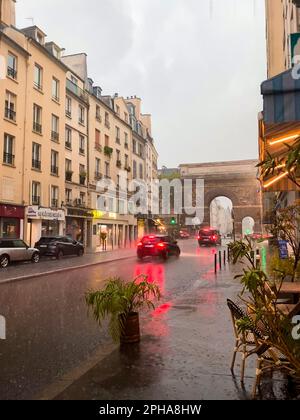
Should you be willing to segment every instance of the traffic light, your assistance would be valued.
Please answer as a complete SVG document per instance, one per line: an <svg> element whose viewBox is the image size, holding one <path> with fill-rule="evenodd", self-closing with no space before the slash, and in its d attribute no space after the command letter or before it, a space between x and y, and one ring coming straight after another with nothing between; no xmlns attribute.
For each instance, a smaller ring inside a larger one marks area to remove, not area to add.
<svg viewBox="0 0 300 420"><path fill-rule="evenodd" d="M173 217L171 220L171 225L173 225L173 226L177 224L176 219Z"/></svg>

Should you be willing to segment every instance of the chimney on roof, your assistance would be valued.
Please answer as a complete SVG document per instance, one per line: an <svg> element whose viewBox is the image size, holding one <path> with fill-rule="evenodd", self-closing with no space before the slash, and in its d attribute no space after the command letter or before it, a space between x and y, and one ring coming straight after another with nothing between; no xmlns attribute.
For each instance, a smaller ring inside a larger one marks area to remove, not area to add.
<svg viewBox="0 0 300 420"><path fill-rule="evenodd" d="M119 94L118 96L118 93L115 93L114 98L118 98Z"/></svg>

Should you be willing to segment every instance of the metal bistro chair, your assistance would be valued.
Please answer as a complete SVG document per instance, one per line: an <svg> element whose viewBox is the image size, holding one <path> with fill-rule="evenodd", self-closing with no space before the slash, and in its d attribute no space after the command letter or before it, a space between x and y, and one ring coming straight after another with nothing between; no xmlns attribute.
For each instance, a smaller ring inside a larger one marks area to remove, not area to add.
<svg viewBox="0 0 300 420"><path fill-rule="evenodd" d="M228 298L227 304L231 313L232 320L235 337L236 341L231 367L231 371L234 375L234 368L237 354L240 353L242 354L242 360L241 381L242 385L244 382L245 370L246 362L247 358L253 355L253 351L257 346L256 340L252 331L246 331L240 332L237 324L239 320L247 319L251 324L251 318L245 313L241 307L234 302Z"/></svg>
<svg viewBox="0 0 300 420"><path fill-rule="evenodd" d="M254 399L257 394L257 390L260 386L262 375L268 371L272 372L276 370L282 371L284 370L290 373L293 373L288 361L286 359L278 350L270 346L268 342L268 338L264 336L263 332L255 326L252 319L234 302L228 299L227 302L229 308L231 312L232 318L236 339L236 348L235 346L231 370L233 371L237 353L239 352L243 354L243 361L241 379L242 385L244 382L244 376L246 359L254 354L257 355L257 362L255 382L252 395ZM249 322L249 330L246 332L238 332L237 320L247 319Z"/></svg>

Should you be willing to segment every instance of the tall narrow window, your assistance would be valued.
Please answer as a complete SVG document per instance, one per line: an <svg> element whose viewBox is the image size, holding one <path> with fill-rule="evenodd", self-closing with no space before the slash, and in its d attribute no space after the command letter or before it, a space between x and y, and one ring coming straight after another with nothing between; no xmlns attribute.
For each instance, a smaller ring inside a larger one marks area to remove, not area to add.
<svg viewBox="0 0 300 420"><path fill-rule="evenodd" d="M81 135L79 135L79 153L83 155L85 154L85 136Z"/></svg>
<svg viewBox="0 0 300 420"><path fill-rule="evenodd" d="M34 85L38 90L42 90L43 76L43 70L39 65L35 64L34 71Z"/></svg>
<svg viewBox="0 0 300 420"><path fill-rule="evenodd" d="M85 108L80 105L79 108L79 123L83 125L85 124Z"/></svg>
<svg viewBox="0 0 300 420"><path fill-rule="evenodd" d="M37 133L41 134L42 132L42 108L39 106L35 104L34 103L33 110L33 130Z"/></svg>
<svg viewBox="0 0 300 420"><path fill-rule="evenodd" d="M59 188L56 186L51 186L51 207L56 208L58 208L59 200Z"/></svg>
<svg viewBox="0 0 300 420"><path fill-rule="evenodd" d="M51 135L51 139L58 142L59 140L59 118L55 115L52 114L52 122Z"/></svg>
<svg viewBox="0 0 300 420"><path fill-rule="evenodd" d="M72 100L71 98L67 96L66 99L66 116L70 118L71 118L72 114Z"/></svg>
<svg viewBox="0 0 300 420"><path fill-rule="evenodd" d="M8 77L15 79L17 79L17 57L11 53L8 53L7 62L7 73Z"/></svg>
<svg viewBox="0 0 300 420"><path fill-rule="evenodd" d="M101 177L101 160L98 158L96 158L95 163L95 177L96 179L100 179Z"/></svg>
<svg viewBox="0 0 300 420"><path fill-rule="evenodd" d="M72 147L72 132L71 128L67 127L66 126L65 133L65 146L66 148L71 149Z"/></svg>
<svg viewBox="0 0 300 420"><path fill-rule="evenodd" d="M14 148L15 138L12 136L8 134L5 134L4 137L3 157L3 163L9 165L14 165L14 158L15 160L14 152Z"/></svg>
<svg viewBox="0 0 300 420"><path fill-rule="evenodd" d="M119 145L121 143L120 136L120 128L116 126L116 141Z"/></svg>
<svg viewBox="0 0 300 420"><path fill-rule="evenodd" d="M40 205L41 203L41 186L39 182L37 182L33 181L32 183L31 200L32 205Z"/></svg>
<svg viewBox="0 0 300 420"><path fill-rule="evenodd" d="M32 147L32 168L37 170L41 170L41 145L33 142Z"/></svg>
<svg viewBox="0 0 300 420"><path fill-rule="evenodd" d="M95 149L99 151L101 151L101 135L100 131L96 129L95 132Z"/></svg>
<svg viewBox="0 0 300 420"><path fill-rule="evenodd" d="M72 161L70 159L66 159L65 162L66 177L66 181L68 182L72 182L73 171L72 170Z"/></svg>
<svg viewBox="0 0 300 420"><path fill-rule="evenodd" d="M59 158L58 152L52 150L51 153L51 174L54 175L58 176L58 163L59 161L58 156Z"/></svg>
<svg viewBox="0 0 300 420"><path fill-rule="evenodd" d="M8 91L6 91L5 108L5 118L15 122L16 120L16 95L15 95Z"/></svg>
<svg viewBox="0 0 300 420"><path fill-rule="evenodd" d="M52 98L56 101L58 102L60 97L59 93L60 87L59 89L60 81L55 78L53 78L52 81Z"/></svg>

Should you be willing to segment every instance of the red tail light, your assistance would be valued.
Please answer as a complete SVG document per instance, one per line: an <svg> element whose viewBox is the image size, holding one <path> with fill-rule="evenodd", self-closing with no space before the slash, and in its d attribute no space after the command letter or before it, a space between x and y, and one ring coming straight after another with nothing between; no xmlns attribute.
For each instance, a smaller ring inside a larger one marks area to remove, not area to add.
<svg viewBox="0 0 300 420"><path fill-rule="evenodd" d="M166 248L166 244L161 242L157 244L157 248L161 250Z"/></svg>
<svg viewBox="0 0 300 420"><path fill-rule="evenodd" d="M141 243L140 241L137 245L137 247L142 247L143 245L142 241Z"/></svg>
<svg viewBox="0 0 300 420"><path fill-rule="evenodd" d="M214 234L211 238L212 241L216 241L217 240L217 236L215 235Z"/></svg>
<svg viewBox="0 0 300 420"><path fill-rule="evenodd" d="M199 234L197 238L199 240L201 240L202 238Z"/></svg>

